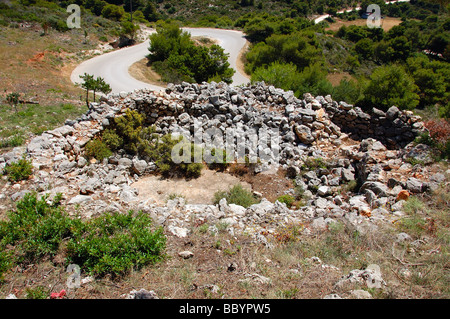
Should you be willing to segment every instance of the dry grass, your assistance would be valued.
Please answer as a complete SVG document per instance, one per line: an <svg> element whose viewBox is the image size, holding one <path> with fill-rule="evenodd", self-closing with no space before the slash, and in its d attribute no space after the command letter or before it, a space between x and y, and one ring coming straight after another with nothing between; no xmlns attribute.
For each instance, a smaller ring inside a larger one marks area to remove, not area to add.
<svg viewBox="0 0 450 319"><path fill-rule="evenodd" d="M339 85L341 80L345 79L347 80L351 80L355 78L347 72L340 72L338 73L328 73L327 78L328 81L334 86L335 86Z"/></svg>
<svg viewBox="0 0 450 319"><path fill-rule="evenodd" d="M13 28L5 27L0 30L0 75L1 90L0 105L2 112L0 116L0 123L1 137L4 138L19 133L26 135L30 133L38 134L47 129L63 124L66 119L77 117L86 111L85 105L82 101L84 94L82 89L74 86L70 80L70 75L74 67L84 59L88 58L85 52L95 47L96 41L83 43L84 36L81 30L75 30L64 33L52 32L42 37L40 25L27 28ZM20 93L20 100L38 102L38 105L28 104L19 105L17 115L4 100L6 95L12 92Z"/></svg>
<svg viewBox="0 0 450 319"><path fill-rule="evenodd" d="M143 58L145 59L140 60L129 67L129 71L130 75L131 75L138 80L150 84L165 87L167 86L167 83L163 82L160 75L152 69L152 67L148 65L148 58Z"/></svg>
<svg viewBox="0 0 450 319"><path fill-rule="evenodd" d="M345 26L355 25L360 26L366 26L368 22L364 19L359 19L351 21L346 21L338 19L336 19L336 22L330 24L330 26L324 30L338 31L340 27ZM382 27L385 32L389 30L394 26L398 25L402 22L400 18L386 17L382 19Z"/></svg>

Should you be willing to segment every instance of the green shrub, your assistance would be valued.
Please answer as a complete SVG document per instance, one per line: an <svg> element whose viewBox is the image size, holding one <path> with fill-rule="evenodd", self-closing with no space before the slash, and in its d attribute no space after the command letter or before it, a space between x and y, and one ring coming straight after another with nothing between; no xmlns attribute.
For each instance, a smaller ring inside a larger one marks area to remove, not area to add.
<svg viewBox="0 0 450 319"><path fill-rule="evenodd" d="M103 131L102 135L102 139L103 143L105 143L111 151L114 151L121 148L123 145L123 140L114 130L110 129L107 129Z"/></svg>
<svg viewBox="0 0 450 319"><path fill-rule="evenodd" d="M78 221L70 219L64 211L59 205L60 197L55 198L52 204L48 203L48 196L44 196L38 199L36 194L29 193L25 195L23 199L17 202L16 210L8 213L8 221L3 221L0 225L0 247L3 251L8 245L14 246L12 260L27 263L34 262L45 256L50 256L56 254L60 244L64 238L70 236L72 228Z"/></svg>
<svg viewBox="0 0 450 319"><path fill-rule="evenodd" d="M19 181L28 179L32 174L32 168L33 170L32 162L31 160L27 160L24 155L19 161L12 163L4 168L4 173L8 176L8 180L11 182L17 182Z"/></svg>
<svg viewBox="0 0 450 319"><path fill-rule="evenodd" d="M56 196L51 202L46 195L38 199L37 195L29 193L17 203L17 210L7 213L8 220L0 220L0 277L16 263L28 264L37 262L43 258L55 256L62 249L67 257L66 263L74 263L86 267L89 272L101 276L109 273L114 276L124 274L134 266L138 267L161 259L166 240L161 227L154 232L149 228L152 224L150 216L140 213L135 215L131 211L127 214L105 214L93 219L86 221L76 218L71 218L60 205L61 195ZM66 246L61 244L67 242Z"/></svg>
<svg viewBox="0 0 450 319"><path fill-rule="evenodd" d="M304 160L304 164L301 167L302 170L307 171L315 170L320 168L325 169L327 168L327 164L324 160L324 159L319 157L317 158L309 157Z"/></svg>
<svg viewBox="0 0 450 319"><path fill-rule="evenodd" d="M214 203L217 205L222 198L226 198L228 204L234 204L242 206L246 208L254 204L258 203L258 200L253 196L252 192L247 190L243 188L241 184L234 185L229 191L219 191L214 194Z"/></svg>
<svg viewBox="0 0 450 319"><path fill-rule="evenodd" d="M162 228L159 228L154 231L150 228L152 224L152 220L148 215L141 212L134 214L131 210L128 214L112 213L107 213L86 222L81 227L77 229L74 235L68 243L67 248L68 261L87 268L89 272L97 276L103 276L110 273L113 277L124 275L133 268L139 268L147 264L156 262L162 259L166 241Z"/></svg>
<svg viewBox="0 0 450 319"><path fill-rule="evenodd" d="M155 137L155 127L144 127L145 116L137 111L133 110L127 110L125 115L118 117L114 119L114 129L116 134L119 138L117 139L113 136L107 134L108 142L112 139L114 143L121 144L126 152L132 155L149 156L150 154L150 145Z"/></svg>
<svg viewBox="0 0 450 319"><path fill-rule="evenodd" d="M225 150L218 150L214 148L211 151L211 159L207 164L209 168L213 170L224 171L230 166L232 160ZM216 159L216 152L218 152L220 156L220 152L222 152L222 156Z"/></svg>
<svg viewBox="0 0 450 319"><path fill-rule="evenodd" d="M0 139L0 148L4 148L15 147L22 145L24 142L25 141L23 136L20 132L19 134L16 134L8 138L4 139Z"/></svg>
<svg viewBox="0 0 450 319"><path fill-rule="evenodd" d="M193 143L183 140L182 136L175 138L168 134L158 139L156 143L152 145L151 149L150 156L158 167L161 174L165 176L176 173L180 174L186 177L196 178L200 176L203 168L203 163L194 163L194 154L202 155L202 150ZM175 146L177 148L173 150Z"/></svg>
<svg viewBox="0 0 450 319"><path fill-rule="evenodd" d="M287 195L282 195L277 198L277 202L278 201L285 204L288 208L292 206L294 203L295 202L295 198L293 196L289 195L285 194Z"/></svg>
<svg viewBox="0 0 450 319"><path fill-rule="evenodd" d="M47 299L48 293L47 289L45 287L41 286L38 286L34 288L27 288L26 291L26 298L29 299Z"/></svg>
<svg viewBox="0 0 450 319"><path fill-rule="evenodd" d="M0 282L1 284L4 280L4 273L10 269L12 265L12 261L11 259L10 252L1 250L3 251L0 251Z"/></svg>
<svg viewBox="0 0 450 319"><path fill-rule="evenodd" d="M85 147L85 153L86 157L90 158L94 158L100 161L112 155L112 153L108 146L102 141L98 139L95 139L88 142Z"/></svg>

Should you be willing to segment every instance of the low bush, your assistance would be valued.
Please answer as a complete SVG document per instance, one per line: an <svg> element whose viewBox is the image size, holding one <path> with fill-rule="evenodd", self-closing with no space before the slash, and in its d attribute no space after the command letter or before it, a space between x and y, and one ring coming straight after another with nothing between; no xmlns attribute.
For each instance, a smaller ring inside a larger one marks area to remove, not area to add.
<svg viewBox="0 0 450 319"><path fill-rule="evenodd" d="M147 264L156 262L162 259L166 241L162 228L159 228L154 231L151 229L152 221L148 215L141 212L134 214L131 210L128 214L112 213L107 213L84 223L76 231L74 235L68 243L67 248L68 262L76 264L85 267L91 273L97 276L103 276L110 273L113 277L124 275L129 271L134 268L138 269Z"/></svg>
<svg viewBox="0 0 450 319"><path fill-rule="evenodd" d="M95 139L90 141L86 144L85 151L85 153L86 157L90 158L94 158L100 161L111 156L112 152L109 148L104 142L99 139Z"/></svg>
<svg viewBox="0 0 450 319"><path fill-rule="evenodd" d="M228 153L224 150L220 150L213 148L211 151L211 158L210 160L204 159L207 160L208 169L209 168L213 170L224 171L230 166L232 160ZM217 159L216 157L217 154Z"/></svg>
<svg viewBox="0 0 450 319"><path fill-rule="evenodd" d="M254 204L258 203L258 200L253 196L252 192L243 188L241 184L237 184L227 191L219 191L214 194L214 204L218 204L222 198L226 199L228 204L234 204L242 206L246 208Z"/></svg>
<svg viewBox="0 0 450 319"><path fill-rule="evenodd" d="M184 141L182 136L178 137L174 137L168 133L156 141L151 147L150 156L158 167L160 172L164 176L169 176L174 174L178 174L190 178L196 178L200 176L203 168L203 163L195 163L195 154L202 155L202 149L194 145L195 144L188 141Z"/></svg>
<svg viewBox="0 0 450 319"><path fill-rule="evenodd" d="M33 170L32 162L31 160L27 160L25 156L24 155L21 159L16 162L14 162L4 168L4 173L8 176L8 180L11 182L17 182L19 181L28 179L32 174L32 168Z"/></svg>
<svg viewBox="0 0 450 319"><path fill-rule="evenodd" d="M29 193L25 195L23 199L18 201L16 210L8 213L8 221L2 221L0 224L0 249L5 251L8 246L14 246L14 251L9 251L10 261L26 263L31 263L40 259L45 256L51 256L56 254L60 244L64 238L70 236L72 228L78 222L69 217L59 205L60 196L52 201L54 203L48 203L48 196L44 196L39 199L36 194Z"/></svg>
<svg viewBox="0 0 450 319"><path fill-rule="evenodd" d="M166 240L162 228L152 230L152 221L149 216L140 212L135 214L131 211L127 214L107 213L86 221L76 218L71 218L60 205L61 195L55 197L51 202L47 196L38 197L30 193L17 203L17 210L7 213L7 220L0 221L0 279L15 264L27 265L58 254L66 256L66 263L75 263L81 267L85 267L86 271L98 276L110 274L114 277L126 274L128 270L134 267L138 268L146 264L158 261L164 257L163 252Z"/></svg>
<svg viewBox="0 0 450 319"><path fill-rule="evenodd" d="M293 196L289 195L285 194L287 195L282 195L277 198L277 202L278 201L285 204L289 208L294 204L295 200L295 198Z"/></svg>
<svg viewBox="0 0 450 319"><path fill-rule="evenodd" d="M103 131L102 135L102 139L103 143L105 143L111 151L114 151L122 147L123 143L123 139L113 130L111 129L107 129Z"/></svg>

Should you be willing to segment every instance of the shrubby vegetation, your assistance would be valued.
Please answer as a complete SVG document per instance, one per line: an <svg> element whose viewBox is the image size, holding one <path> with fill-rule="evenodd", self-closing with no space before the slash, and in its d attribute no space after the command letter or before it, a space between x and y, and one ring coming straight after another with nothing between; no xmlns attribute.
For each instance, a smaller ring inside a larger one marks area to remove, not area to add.
<svg viewBox="0 0 450 319"><path fill-rule="evenodd" d="M226 199L228 204L234 204L242 206L246 208L250 207L250 206L259 202L252 193L252 192L243 188L241 184L237 184L227 191L219 191L214 194L214 204L218 204L222 198Z"/></svg>
<svg viewBox="0 0 450 319"><path fill-rule="evenodd" d="M410 109L436 107L442 117L449 117L449 82L444 80L450 76L449 54L450 46L449 28L450 22L447 14L439 14L439 6L427 4L414 0L412 4L382 5L382 10L397 17L401 14L393 8L408 8L413 5L422 9L421 21L407 19L411 17L418 18L410 11L404 15L405 21L386 32L379 28L371 28L354 25L341 27L337 32L325 32L326 24L310 25L301 18L283 18L267 14L250 14L237 20L236 24L244 30L252 44L250 51L246 55L246 71L252 75L252 81L264 81L286 90L293 90L298 97L307 92L317 95L331 94L336 100L342 100L368 110L374 107L385 110L394 104L402 109ZM333 86L326 77L331 72L348 72L351 78L345 78ZM364 2L363 9L369 4ZM353 16L359 17L357 12ZM285 27L284 22L289 22Z"/></svg>
<svg viewBox="0 0 450 319"><path fill-rule="evenodd" d="M109 128L105 129L97 138L89 142L85 148L85 155L89 158L95 158L99 160L109 157L116 151L121 149L125 150L127 154L140 156L150 162L154 162L163 176L169 176L177 174L190 178L195 178L200 176L203 168L203 163L196 163L193 155L198 154L201 159L203 150L199 148L192 143L184 141L182 136L176 137L169 134L161 136L158 134L153 126L147 126L144 115L134 110L127 110L124 115L116 118ZM174 146L178 146L179 154L173 153ZM226 165L226 163L216 163L217 166Z"/></svg>
<svg viewBox="0 0 450 319"><path fill-rule="evenodd" d="M32 168L33 170L32 162L31 160L27 160L25 156L24 155L21 159L16 162L14 162L4 168L4 174L8 176L8 180L11 182L17 182L19 181L28 179L32 174Z"/></svg>
<svg viewBox="0 0 450 319"><path fill-rule="evenodd" d="M16 264L27 265L38 262L45 258L51 258L60 253L64 254L66 264L75 263L81 266L83 270L97 276L108 274L115 276L123 275L133 268L138 269L144 265L162 260L166 240L161 228L152 229L152 221L147 214L130 212L127 214L107 213L87 221L70 217L60 205L62 195L58 195L50 201L47 195L40 198L35 194L26 194L22 200L18 201L16 210L9 212L7 220L0 221L0 280L4 273Z"/></svg>
<svg viewBox="0 0 450 319"><path fill-rule="evenodd" d="M157 29L157 33L151 35L150 38L151 43L149 48L150 54L147 56L150 62L157 72L161 74L163 81L178 83L182 81L202 83L213 80L218 82L222 81L231 83L234 72L227 60L227 56L219 45L213 45L209 48L204 46L196 46L190 37L189 33L182 31L178 25L174 23L164 23Z"/></svg>

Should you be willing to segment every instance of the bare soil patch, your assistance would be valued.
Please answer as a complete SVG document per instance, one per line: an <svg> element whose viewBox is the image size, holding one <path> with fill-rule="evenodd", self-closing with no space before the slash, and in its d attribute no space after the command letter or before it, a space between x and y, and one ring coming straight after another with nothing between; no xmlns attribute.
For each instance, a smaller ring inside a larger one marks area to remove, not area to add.
<svg viewBox="0 0 450 319"><path fill-rule="evenodd" d="M365 26L367 22L366 21L365 19L359 19L351 21L344 21L336 18L336 22L332 23L326 30L337 31L341 27L345 25L346 26L354 25L361 26ZM386 31L390 30L393 27L400 24L402 22L400 18L386 17L381 20L383 30Z"/></svg>
<svg viewBox="0 0 450 319"><path fill-rule="evenodd" d="M161 86L165 87L168 84L161 80L161 76L150 67L152 66L147 65L148 60L145 58L136 62L131 66L130 65L129 71L130 75L137 79L138 80L149 84Z"/></svg>
<svg viewBox="0 0 450 319"><path fill-rule="evenodd" d="M334 86L335 86L339 85L340 81L344 79L351 80L353 79L352 75L351 75L347 72L341 72L337 73L329 73L327 76L327 80Z"/></svg>
<svg viewBox="0 0 450 319"><path fill-rule="evenodd" d="M251 184L243 182L238 178L229 174L206 169L204 169L200 177L195 179L174 178L166 179L160 176L149 176L142 178L131 186L139 190L139 198L143 200L154 199L155 203L160 204L165 204L170 194L176 194L185 197L188 204L213 204L214 193L218 191L225 191L239 183L245 188L251 190Z"/></svg>

